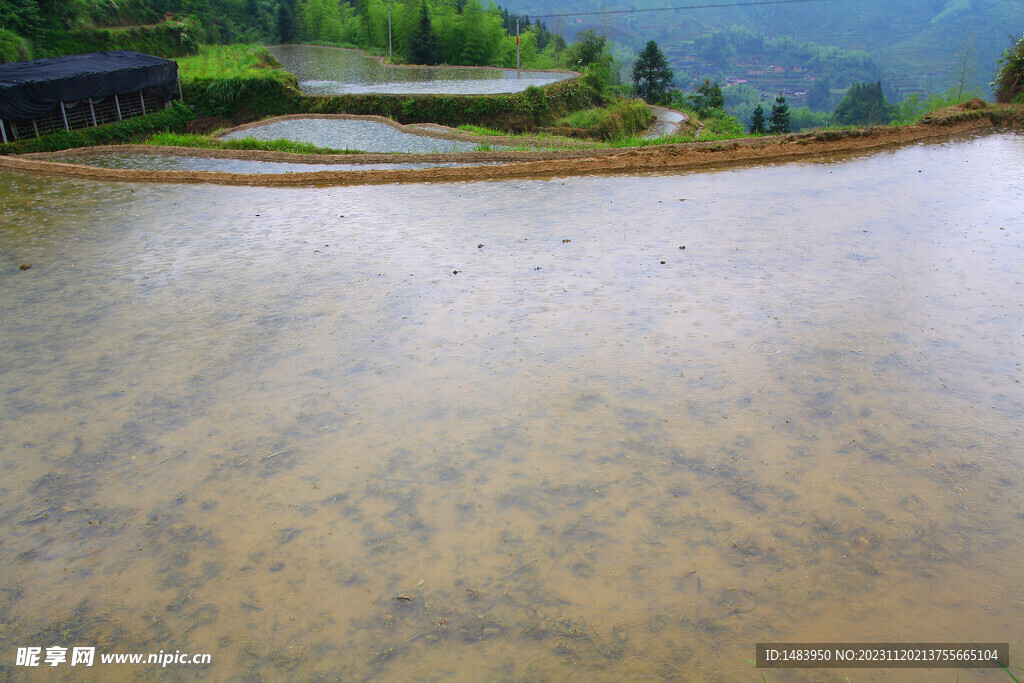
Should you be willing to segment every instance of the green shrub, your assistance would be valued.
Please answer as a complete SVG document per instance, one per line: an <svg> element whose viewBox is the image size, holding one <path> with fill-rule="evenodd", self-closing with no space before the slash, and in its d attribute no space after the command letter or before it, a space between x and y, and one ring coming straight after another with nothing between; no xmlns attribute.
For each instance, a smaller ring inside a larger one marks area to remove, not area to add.
<svg viewBox="0 0 1024 683"><path fill-rule="evenodd" d="M35 40L37 57L47 57L115 50L132 50L168 58L196 53L199 48L198 38L201 30L198 20L191 17L184 21L163 22L158 24L120 28L82 28L69 31L61 30L43 31Z"/></svg>
<svg viewBox="0 0 1024 683"><path fill-rule="evenodd" d="M225 117L237 122L245 122L265 117L293 113L299 108L301 96L294 84L294 77L287 73L269 70L255 75L235 76L224 78L196 78L182 79L182 87L185 101L202 117Z"/></svg>
<svg viewBox="0 0 1024 683"><path fill-rule="evenodd" d="M649 128L655 119L649 108L642 100L621 99L612 101L611 105L606 107L596 107L574 111L553 123L560 132L577 135L611 141L633 136Z"/></svg>
<svg viewBox="0 0 1024 683"><path fill-rule="evenodd" d="M268 70L280 69L284 73L282 66L265 46L251 44L236 44L232 45L204 45L200 47L197 54L176 59L182 79L193 78L221 78L265 75Z"/></svg>
<svg viewBox="0 0 1024 683"><path fill-rule="evenodd" d="M1015 46L1007 50L999 60L1000 68L995 81L992 86L995 93L997 102L1003 102L1024 103L1024 35Z"/></svg>
<svg viewBox="0 0 1024 683"><path fill-rule="evenodd" d="M184 131L195 116L191 109L180 102L174 102L171 108L143 116L96 127L69 131L59 131L33 139L27 139L0 146L0 154L15 154L56 151L66 149L101 145L124 144L138 142L160 131Z"/></svg>
<svg viewBox="0 0 1024 683"><path fill-rule="evenodd" d="M32 48L28 41L12 31L0 27L0 63L23 61L29 60L33 58Z"/></svg>

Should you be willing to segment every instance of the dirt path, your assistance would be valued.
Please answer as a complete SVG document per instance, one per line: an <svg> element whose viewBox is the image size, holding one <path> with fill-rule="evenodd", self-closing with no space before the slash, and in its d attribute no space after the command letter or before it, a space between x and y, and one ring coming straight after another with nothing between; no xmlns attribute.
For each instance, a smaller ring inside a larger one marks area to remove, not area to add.
<svg viewBox="0 0 1024 683"><path fill-rule="evenodd" d="M0 158L0 169L46 175L137 182L169 182L267 186L347 185L417 182L445 182L532 178L611 173L659 172L825 158L991 130L1010 121L1020 130L1024 117L1024 107L963 107L944 111L912 126L820 131L815 133L620 149L583 149L551 151L481 152L421 155L404 154L302 155L270 152L190 149L161 147L125 146ZM80 156L112 151L313 163L488 163L492 165L410 169L380 169L277 173L228 173L204 171L167 171L101 168L66 162Z"/></svg>

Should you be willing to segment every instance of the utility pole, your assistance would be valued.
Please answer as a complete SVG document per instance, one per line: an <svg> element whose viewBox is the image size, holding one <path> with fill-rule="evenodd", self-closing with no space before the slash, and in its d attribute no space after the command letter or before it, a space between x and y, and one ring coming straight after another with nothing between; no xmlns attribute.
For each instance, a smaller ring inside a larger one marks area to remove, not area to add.
<svg viewBox="0 0 1024 683"><path fill-rule="evenodd" d="M517 59L517 71L520 70L520 17L517 13L516 18L516 37Z"/></svg>

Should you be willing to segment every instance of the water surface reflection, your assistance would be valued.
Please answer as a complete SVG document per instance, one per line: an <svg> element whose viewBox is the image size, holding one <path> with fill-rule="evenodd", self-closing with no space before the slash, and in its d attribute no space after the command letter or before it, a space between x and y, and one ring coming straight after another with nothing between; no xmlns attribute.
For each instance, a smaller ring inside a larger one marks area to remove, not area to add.
<svg viewBox="0 0 1024 683"><path fill-rule="evenodd" d="M382 64L379 58L369 57L360 51L328 47L301 45L282 45L270 47L271 51L287 70L295 74L304 93L316 95L332 95L352 93L447 94L495 94L519 92L530 86L540 87L574 76L572 72L551 72L452 66L429 67L417 66L390 66Z"/></svg>
<svg viewBox="0 0 1024 683"><path fill-rule="evenodd" d="M285 173L327 171L363 170L412 169L466 166L472 164L451 162L385 163L331 163L291 162L195 156L172 154L122 153L68 155L54 156L53 161L90 165L104 168L158 170L183 170L231 173ZM471 165L487 165L487 162L476 162Z"/></svg>
<svg viewBox="0 0 1024 683"><path fill-rule="evenodd" d="M207 678L681 680L760 680L750 664L756 641L1008 641L1022 647L1024 510L1021 428L1024 137L995 135L827 163L659 176L576 178L546 181L303 189L113 184L0 175L0 433L0 620L7 676L18 646L93 645L107 652L211 652ZM181 666L163 670L105 667L102 677L193 677ZM841 680L836 671L772 671L768 680ZM863 670L856 680L921 680L922 671Z"/></svg>
<svg viewBox="0 0 1024 683"><path fill-rule="evenodd" d="M407 133L380 121L354 119L288 118L237 130L223 135L223 139L232 140L251 138L262 140L286 139L332 149L390 153L439 153L477 150L478 145L474 143L452 140L426 135Z"/></svg>

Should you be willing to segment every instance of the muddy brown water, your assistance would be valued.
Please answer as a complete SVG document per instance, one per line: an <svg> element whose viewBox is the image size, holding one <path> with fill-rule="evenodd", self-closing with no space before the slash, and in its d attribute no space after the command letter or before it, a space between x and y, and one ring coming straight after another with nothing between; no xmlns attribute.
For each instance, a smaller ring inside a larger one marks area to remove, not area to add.
<svg viewBox="0 0 1024 683"><path fill-rule="evenodd" d="M291 189L113 183L0 174L0 675L78 681L80 669L17 667L18 647L95 646L98 652L210 652L213 662L204 668L98 665L89 674L107 679L296 680L761 680L750 661L757 641L1009 642L1015 658L1024 643L1024 448L1021 444L1024 316L1024 136L994 134L828 161L709 172L504 182ZM878 670L765 671L768 680L1002 680L1002 672Z"/></svg>

